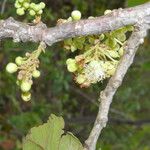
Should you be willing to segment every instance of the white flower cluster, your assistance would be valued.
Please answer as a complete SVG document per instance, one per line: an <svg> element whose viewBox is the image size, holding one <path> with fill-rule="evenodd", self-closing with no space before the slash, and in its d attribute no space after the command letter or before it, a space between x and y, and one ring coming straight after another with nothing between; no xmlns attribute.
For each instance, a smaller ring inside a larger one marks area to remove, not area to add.
<svg viewBox="0 0 150 150"><path fill-rule="evenodd" d="M104 79L109 78L114 75L120 59L123 56L124 52L124 45L126 42L127 38L126 34L127 32L131 32L135 29L134 28L133 26L126 26L113 31L99 35L93 35L77 37L68 39L64 41L64 47L66 51L67 52L71 52L75 54L75 58L68 58L66 62L68 71L72 73L75 81L77 83L82 87L88 87L92 84L98 83L99 81L103 81ZM59 19L57 23L59 25L64 23L69 22L80 20L82 15L81 12L80 12L76 10L72 12L70 17L67 19ZM113 11L109 10L106 10L104 14L104 15L108 15ZM93 19L95 18L91 16L89 19Z"/></svg>
<svg viewBox="0 0 150 150"><path fill-rule="evenodd" d="M105 78L105 74L100 62L95 60L92 61L88 64L86 64L84 69L85 75L85 76L90 83L96 83L104 79Z"/></svg>

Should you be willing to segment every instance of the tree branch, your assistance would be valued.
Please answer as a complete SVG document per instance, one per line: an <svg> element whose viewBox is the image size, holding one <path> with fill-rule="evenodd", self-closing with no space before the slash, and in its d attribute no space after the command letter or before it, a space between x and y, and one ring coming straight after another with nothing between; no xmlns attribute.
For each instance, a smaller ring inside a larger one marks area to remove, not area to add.
<svg viewBox="0 0 150 150"><path fill-rule="evenodd" d="M128 69L133 62L134 57L137 50L140 44L141 44L144 42L144 38L146 35L147 29L149 29L149 25L145 24L143 23L145 22L139 22L141 23L137 25L135 30L127 42L124 48L125 49L125 53L120 62L114 75L109 81L105 89L105 90L100 93L99 102L100 100L99 110L94 126L91 132L89 137L85 142L85 150L95 150L97 141L99 136L101 133L102 129L106 126L108 119L108 115L110 107L110 105L112 102L113 97L118 88L121 84L126 73Z"/></svg>
<svg viewBox="0 0 150 150"><path fill-rule="evenodd" d="M95 98L94 98L89 95L88 95L80 90L80 89L75 88L72 86L70 86L70 89L77 94L83 97L84 99L83 100L91 102L92 104L98 107L99 107L99 103L97 102ZM125 113L115 109L111 108L110 107L110 112L120 116L121 117L129 119L130 117L125 114Z"/></svg>
<svg viewBox="0 0 150 150"><path fill-rule="evenodd" d="M67 38L78 36L88 35L95 34L99 34L117 29L123 26L128 25L133 25L135 24L143 18L149 16L150 16L150 2L149 2L142 5L131 8L114 10L110 14L92 19L83 20L75 22L67 23L55 27L49 28L47 28L46 25L41 23L35 26L36 25L31 25L24 23L23 23L16 21L12 18L10 18L6 20L1 20L0 23L0 40L4 38L13 38L15 42L24 41L22 42L30 41L37 42L42 41L46 43L47 45L51 45L56 42L61 41Z"/></svg>

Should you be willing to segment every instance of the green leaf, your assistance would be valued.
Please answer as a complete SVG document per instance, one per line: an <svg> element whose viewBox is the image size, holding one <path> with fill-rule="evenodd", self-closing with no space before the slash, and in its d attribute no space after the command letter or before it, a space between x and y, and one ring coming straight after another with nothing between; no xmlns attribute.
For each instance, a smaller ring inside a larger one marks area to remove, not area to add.
<svg viewBox="0 0 150 150"><path fill-rule="evenodd" d="M62 136L59 147L59 150L83 150L82 144L80 142L72 133L68 132L67 135Z"/></svg>
<svg viewBox="0 0 150 150"><path fill-rule="evenodd" d="M131 7L135 6L148 2L150 0L128 0L128 6Z"/></svg>
<svg viewBox="0 0 150 150"><path fill-rule="evenodd" d="M64 134L64 129L63 131L64 125L64 121L62 117L58 117L54 115L51 115L46 123L38 127L36 127L32 128L30 132L26 137L23 142L23 150L71 150L83 150L83 149L82 145L78 139L71 134L70 133L66 133L66 135L62 135Z"/></svg>

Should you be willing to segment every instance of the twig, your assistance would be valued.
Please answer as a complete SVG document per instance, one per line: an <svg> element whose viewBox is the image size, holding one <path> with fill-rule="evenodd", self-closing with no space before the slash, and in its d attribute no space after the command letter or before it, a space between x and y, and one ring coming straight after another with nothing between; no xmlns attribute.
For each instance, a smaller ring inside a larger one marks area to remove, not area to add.
<svg viewBox="0 0 150 150"><path fill-rule="evenodd" d="M69 87L73 90L73 93L74 91L77 95L78 94L84 98L85 98L85 100L89 101L89 102L98 107L99 105L97 101L96 102L94 97L93 99L90 95L88 95L80 90L76 88L75 88L72 86ZM130 117L125 114L125 113L115 109L111 108L110 107L110 112L120 116L124 118L129 119Z"/></svg>
<svg viewBox="0 0 150 150"><path fill-rule="evenodd" d="M132 125L136 126L149 125L150 123L150 119L133 120L129 119L123 119L110 117L108 122L111 123L113 123L119 125ZM83 116L85 117L72 118L65 121L66 122L68 123L66 124L90 124L94 122L95 116Z"/></svg>
<svg viewBox="0 0 150 150"><path fill-rule="evenodd" d="M10 18L6 20L1 20L0 23L0 40L4 38L12 38L17 42L21 41L25 42L30 41L37 42L42 41L46 43L48 45L52 45L52 44L65 39L72 37L89 35L96 34L100 34L102 33L111 31L127 25L133 25L143 18L150 15L150 2L132 8L113 10L110 14L92 19L88 19L75 22L76 21L69 23L65 23L61 25L55 27L49 28L47 28L45 24L39 24L35 26L32 26L28 24L19 22L14 20L13 18Z"/></svg>
<svg viewBox="0 0 150 150"><path fill-rule="evenodd" d="M92 130L89 137L85 142L85 146L84 150L95 150L96 148L96 144L100 134L101 134L102 129L106 126L108 119L108 115L110 107L110 105L112 102L113 97L118 88L121 84L126 73L128 69L133 62L134 57L137 50L140 44L143 43L144 39L142 39L146 36L146 32L149 27L149 26L143 24L145 23L140 23L142 24L139 24L127 42L124 48L125 48L125 53L120 62L114 75L109 81L105 89L105 90L100 93L99 102L100 100L99 111L97 117Z"/></svg>

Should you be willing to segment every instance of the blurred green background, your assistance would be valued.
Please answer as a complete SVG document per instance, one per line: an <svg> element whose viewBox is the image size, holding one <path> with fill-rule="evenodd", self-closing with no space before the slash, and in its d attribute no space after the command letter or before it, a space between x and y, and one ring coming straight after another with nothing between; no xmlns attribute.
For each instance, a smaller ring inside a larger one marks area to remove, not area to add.
<svg viewBox="0 0 150 150"><path fill-rule="evenodd" d="M13 61L18 55L23 56L27 51L31 51L37 48L37 44L33 43L14 43L10 40L7 39L0 42L0 150L17 150L21 149L22 137L27 134L27 133L31 127L38 125L47 120L48 116L52 113L63 116L66 122L66 129L74 133L83 143L88 136L93 125L98 109L98 102L97 100L100 90L104 89L107 81L92 86L86 89L81 89L76 85L72 79L72 75L66 71L65 61L69 54L64 51L62 47L62 43L58 43L52 46L47 48L46 53L40 57L41 63L40 67L42 74L41 78L34 81L34 85L32 91L33 98L32 98L31 102L26 103L21 100L20 97L19 91L16 85L16 76L7 74L5 70L5 67L8 62ZM145 43L139 49L134 62L127 74L122 85L116 94L110 111L108 125L102 133L97 145L97 148L101 147L104 150L150 150L150 91L150 45L149 47L150 39L150 35L145 39ZM103 14L106 9L114 9L116 8L134 6L146 2L147 0L79 0L43 0L46 4L46 9L42 19L49 27L54 26L59 18L68 18L72 10L78 9L83 13L83 18L87 18L89 16L99 16ZM11 16L18 20L26 22L31 20L30 16L18 17L15 12L14 4L14 0L1 0L0 3L1 18L5 19ZM6 2L3 11L2 8L2 4Z"/></svg>

